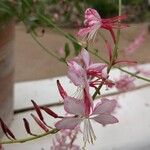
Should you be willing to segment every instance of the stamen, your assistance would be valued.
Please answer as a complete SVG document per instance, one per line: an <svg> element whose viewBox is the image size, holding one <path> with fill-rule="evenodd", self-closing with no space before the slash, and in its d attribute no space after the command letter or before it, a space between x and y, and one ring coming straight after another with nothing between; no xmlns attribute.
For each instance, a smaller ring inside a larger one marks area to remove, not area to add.
<svg viewBox="0 0 150 150"><path fill-rule="evenodd" d="M92 138L92 142L91 142L93 145L93 138L95 142L96 138L96 137L91 124L90 120L88 118L89 122L90 134Z"/></svg>
<svg viewBox="0 0 150 150"><path fill-rule="evenodd" d="M84 145L84 149L86 147L87 137L87 122L85 118L84 122L84 126L83 137Z"/></svg>
<svg viewBox="0 0 150 150"><path fill-rule="evenodd" d="M95 133L94 132L89 118L86 118L84 121L84 133L83 134L84 146L84 148L87 142L89 143L92 143L93 144L96 139Z"/></svg>

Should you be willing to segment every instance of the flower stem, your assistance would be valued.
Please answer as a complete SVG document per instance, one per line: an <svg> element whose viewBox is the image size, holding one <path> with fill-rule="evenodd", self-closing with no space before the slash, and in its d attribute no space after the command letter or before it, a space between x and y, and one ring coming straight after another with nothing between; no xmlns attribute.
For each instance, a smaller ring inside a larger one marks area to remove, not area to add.
<svg viewBox="0 0 150 150"><path fill-rule="evenodd" d="M139 76L134 73L132 73L119 67L113 67L118 69L119 69L119 70L128 74L132 76L145 81L150 82L150 79Z"/></svg>
<svg viewBox="0 0 150 150"><path fill-rule="evenodd" d="M108 65L107 72L108 76L111 70L114 65L114 61L117 59L118 53L118 47L120 36L120 20L118 20L118 26L116 40L115 45L113 51L113 55L110 63ZM103 80L100 85L98 87L94 93L92 97L94 101L95 97L96 99L97 94L101 93L100 92L100 89L103 87L104 83L109 77L109 75L105 80L104 78L104 82ZM119 0L119 17L121 14L121 0Z"/></svg>
<svg viewBox="0 0 150 150"><path fill-rule="evenodd" d="M31 36L34 40L44 51L58 60L59 60L61 59L47 49L40 43L32 32L31 33L30 32Z"/></svg>
<svg viewBox="0 0 150 150"><path fill-rule="evenodd" d="M40 134L36 136L25 138L24 138L17 140L8 141L4 141L0 142L0 144L12 144L15 143L13 144L18 143L22 143L30 141L35 140L48 135L50 134L54 134L58 132L60 130L56 129L51 129L53 130L49 130L48 132Z"/></svg>
<svg viewBox="0 0 150 150"><path fill-rule="evenodd" d="M81 46L77 41L68 34L58 27L51 19L46 17L46 16L39 14L39 15L41 18L42 19L47 22L50 26L54 27L54 29L58 31L58 32L64 36L69 40L76 43Z"/></svg>
<svg viewBox="0 0 150 150"><path fill-rule="evenodd" d="M119 69L121 71L132 76L145 81L150 82L150 79L143 77L140 76L136 74L121 68L122 67L113 66L113 68ZM89 50L90 53L98 58L107 64L109 64L109 62L100 56L96 55L93 51Z"/></svg>

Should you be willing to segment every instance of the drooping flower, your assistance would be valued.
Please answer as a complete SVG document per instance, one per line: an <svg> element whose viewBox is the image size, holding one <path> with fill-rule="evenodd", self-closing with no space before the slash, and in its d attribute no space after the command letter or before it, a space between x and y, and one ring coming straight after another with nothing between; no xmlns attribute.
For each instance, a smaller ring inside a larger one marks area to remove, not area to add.
<svg viewBox="0 0 150 150"><path fill-rule="evenodd" d="M87 38L89 40L95 39L97 33L100 28L108 30L110 32L114 42L116 41L115 39L115 35L113 29L126 27L126 25L122 25L120 26L119 27L118 22L121 20L126 18L126 16L119 16L106 19L102 19L101 17L95 9L89 8L87 9L86 10L84 16L85 18L84 23L84 27L79 30L78 34L80 37Z"/></svg>
<svg viewBox="0 0 150 150"><path fill-rule="evenodd" d="M93 106L90 101L91 101L91 99L90 95L87 90L84 90L83 97L83 99L77 99L69 96L65 97L64 102L64 108L67 113L71 115L66 117L65 117L59 121L55 124L56 128L61 129L73 129L82 122L84 122L84 128L83 133L84 141L87 142L87 141L93 143L93 141L96 138L91 124L90 120L93 120L103 125L104 126L108 124L113 124L118 122L118 120L112 115L111 114L115 108L116 106L116 101L114 100L109 100L105 98L103 99L101 99L101 103L98 103L93 109Z"/></svg>

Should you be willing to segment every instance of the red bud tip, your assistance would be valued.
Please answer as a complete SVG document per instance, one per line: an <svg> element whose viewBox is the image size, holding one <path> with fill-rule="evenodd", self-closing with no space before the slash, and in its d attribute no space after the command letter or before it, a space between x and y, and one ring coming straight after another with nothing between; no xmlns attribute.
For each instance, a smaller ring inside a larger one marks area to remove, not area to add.
<svg viewBox="0 0 150 150"><path fill-rule="evenodd" d="M40 108L32 99L31 102L32 102L36 112L37 112L38 116L39 116L40 120L44 121L44 119L41 112Z"/></svg>
<svg viewBox="0 0 150 150"><path fill-rule="evenodd" d="M30 127L29 123L26 118L23 118L24 125L27 133L33 136L37 136L35 134L31 133Z"/></svg>
<svg viewBox="0 0 150 150"><path fill-rule="evenodd" d="M12 139L16 140L16 139L14 135L11 131L3 121L0 117L0 124L3 132L4 132L8 139L12 140Z"/></svg>
<svg viewBox="0 0 150 150"><path fill-rule="evenodd" d="M37 124L46 132L50 131L48 129L41 120L38 119L35 115L31 114L31 115Z"/></svg>
<svg viewBox="0 0 150 150"><path fill-rule="evenodd" d="M60 94L63 99L67 96L67 93L66 92L60 83L58 79L57 82L57 86Z"/></svg>
<svg viewBox="0 0 150 150"><path fill-rule="evenodd" d="M60 117L54 112L52 110L45 106L44 106L42 107L41 107L46 113L55 118L56 118Z"/></svg>

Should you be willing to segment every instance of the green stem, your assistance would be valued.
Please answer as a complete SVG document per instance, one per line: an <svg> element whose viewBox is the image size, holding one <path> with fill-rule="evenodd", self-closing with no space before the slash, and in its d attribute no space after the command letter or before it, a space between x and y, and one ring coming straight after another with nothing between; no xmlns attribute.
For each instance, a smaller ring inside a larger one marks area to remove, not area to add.
<svg viewBox="0 0 150 150"><path fill-rule="evenodd" d="M130 72L119 67L113 67L118 69L119 69L119 70L128 74L132 76L145 81L150 82L150 79L142 77Z"/></svg>
<svg viewBox="0 0 150 150"><path fill-rule="evenodd" d="M121 67L113 66L113 68L119 69L121 71L132 76L145 81L150 82L150 79L142 77L136 74L123 69ZM96 55L93 51L89 50L90 53L98 58L107 64L109 64L109 62L104 59L100 56Z"/></svg>
<svg viewBox="0 0 150 150"><path fill-rule="evenodd" d="M108 63L107 73L109 76L109 74L111 70L114 65L114 61L117 59L118 51L118 47L120 36L120 20L118 20L119 26L117 32L116 41L115 46L113 50L113 54L112 59L110 63ZM97 93L98 95L100 93L100 89L103 87L104 83L109 77L108 75L108 78L104 79L105 80L101 82L101 83L96 90L93 95L92 97L94 101L95 97L96 99ZM121 15L121 0L119 0L119 15Z"/></svg>
<svg viewBox="0 0 150 150"><path fill-rule="evenodd" d="M121 22L122 21L118 20L118 27L116 39L116 42L113 53L113 59L111 60L117 59L118 55L118 51L119 47L118 48L119 43L121 30L120 29ZM121 16L121 10L122 2L123 1L119 0L119 11L118 15Z"/></svg>
<svg viewBox="0 0 150 150"><path fill-rule="evenodd" d="M59 33L63 35L69 40L76 43L81 46L77 41L68 34L62 30L54 23L52 21L49 17L48 19L47 17L40 14L38 15L51 26L55 28L54 29L58 31Z"/></svg>
<svg viewBox="0 0 150 150"><path fill-rule="evenodd" d="M58 132L60 130L56 129L51 129L53 130L49 130L48 132L37 135L37 136L25 138L17 140L8 141L4 141L0 142L0 144L12 144L15 143L13 144L18 143L22 143L30 141L35 140L48 135L50 134L54 134Z"/></svg>
<svg viewBox="0 0 150 150"><path fill-rule="evenodd" d="M119 16L121 16L121 12L122 8L121 10L122 4L122 0L119 0Z"/></svg>

